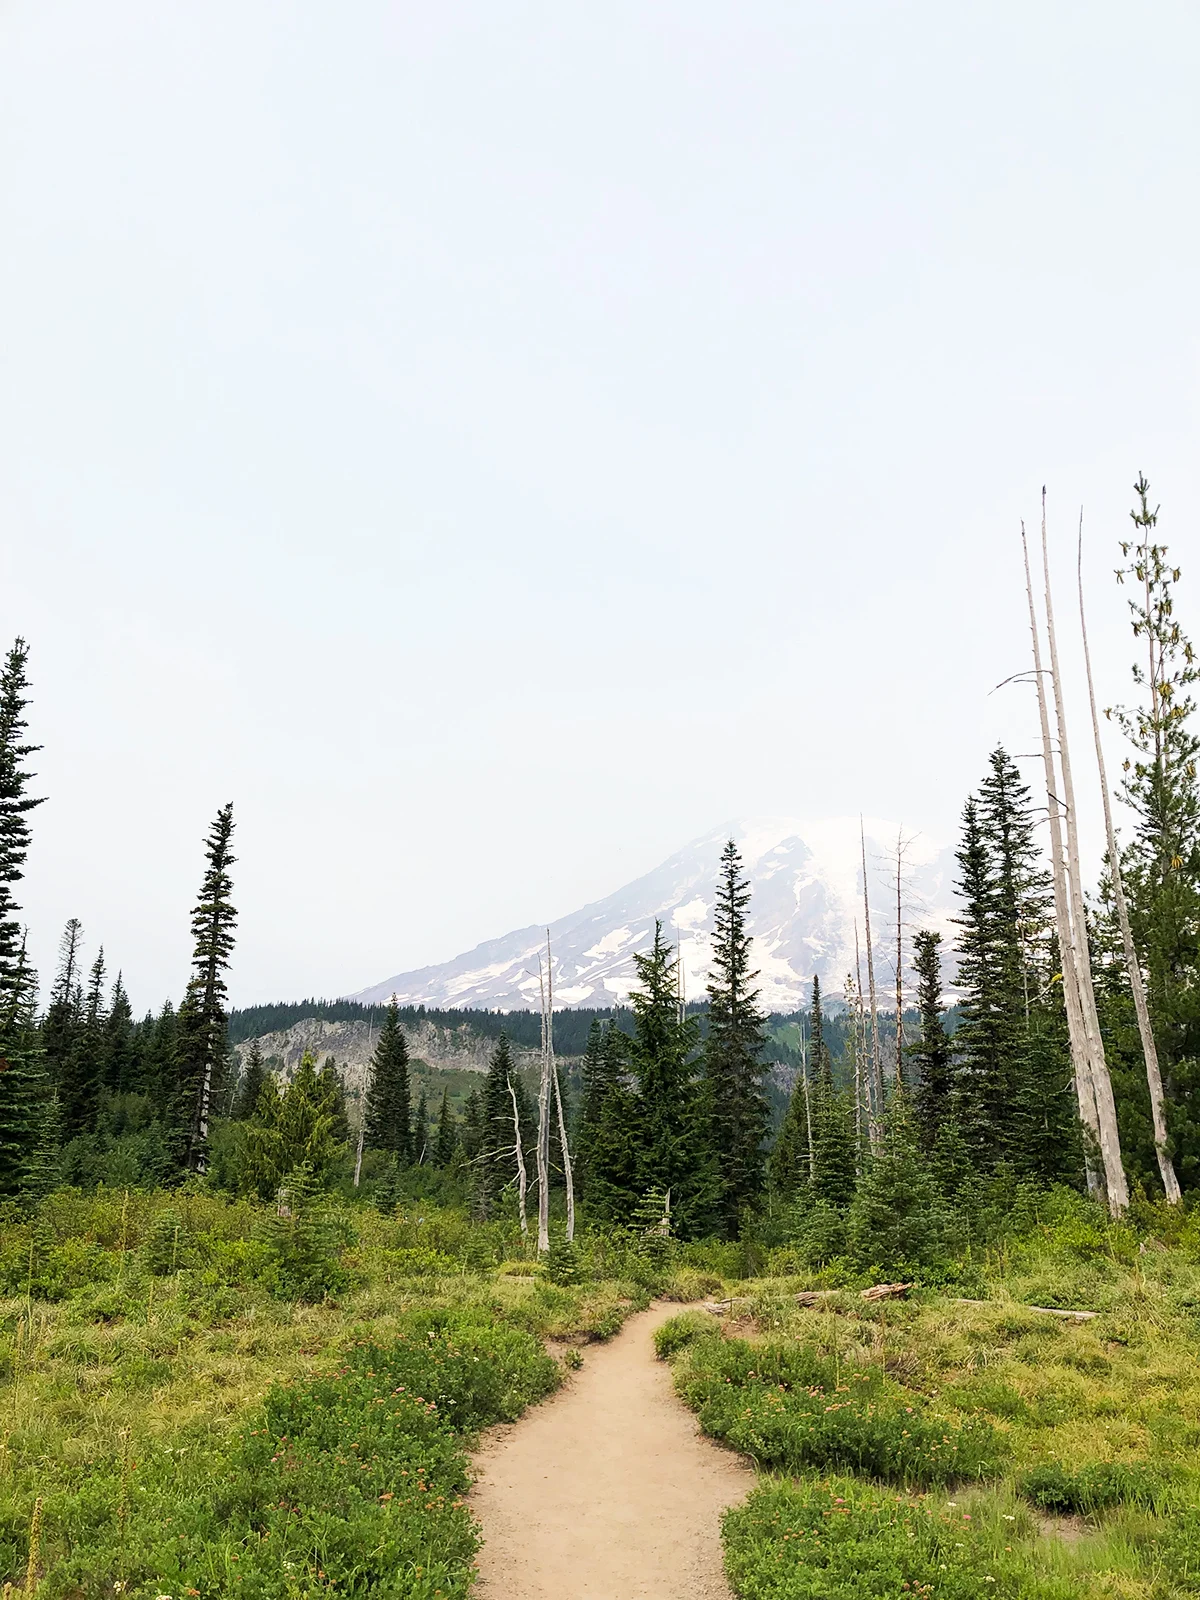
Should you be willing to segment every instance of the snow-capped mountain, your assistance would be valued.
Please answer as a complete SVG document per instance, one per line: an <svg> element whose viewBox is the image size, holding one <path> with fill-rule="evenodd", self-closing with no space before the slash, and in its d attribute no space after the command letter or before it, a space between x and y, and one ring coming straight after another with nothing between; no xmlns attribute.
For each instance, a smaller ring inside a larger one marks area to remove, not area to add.
<svg viewBox="0 0 1200 1600"><path fill-rule="evenodd" d="M701 997L708 972L716 879L721 850L730 836L739 844L752 891L748 920L763 1006L785 1012L806 1003L814 972L831 999L841 995L847 974L854 969L856 921L861 941L863 892L859 818L805 820L780 818L734 821L694 841L645 876L550 925L555 1006L607 1006L624 1000L636 981L632 955L651 946L655 919L662 921L667 937L682 948L688 997ZM546 928L535 925L487 942L449 962L391 977L351 997L368 1004L386 1001L453 1008L534 1009L539 1005L538 954L545 951ZM905 946L918 926L947 927L953 904L952 848L907 829L902 880ZM864 822L876 976L883 1004L894 991L896 924L895 856L900 824L869 817Z"/></svg>

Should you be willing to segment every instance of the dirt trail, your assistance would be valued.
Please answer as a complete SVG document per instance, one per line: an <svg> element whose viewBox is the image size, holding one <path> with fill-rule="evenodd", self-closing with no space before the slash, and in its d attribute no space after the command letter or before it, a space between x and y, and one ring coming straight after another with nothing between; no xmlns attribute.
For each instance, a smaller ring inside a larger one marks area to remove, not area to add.
<svg viewBox="0 0 1200 1600"><path fill-rule="evenodd" d="M729 1600L719 1538L720 1511L743 1498L753 1483L753 1472L735 1456L702 1437L693 1418L673 1394L669 1367L655 1360L652 1331L682 1308L661 1304L632 1317L610 1346L588 1346L583 1367L558 1394L510 1427L493 1430L476 1459L477 1480L469 1500L482 1525L485 1543L479 1557L478 1600Z"/></svg>

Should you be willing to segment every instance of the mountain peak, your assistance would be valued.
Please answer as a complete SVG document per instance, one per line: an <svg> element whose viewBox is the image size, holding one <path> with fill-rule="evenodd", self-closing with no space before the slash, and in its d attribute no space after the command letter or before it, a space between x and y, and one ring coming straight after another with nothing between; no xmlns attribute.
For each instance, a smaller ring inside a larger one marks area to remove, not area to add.
<svg viewBox="0 0 1200 1600"><path fill-rule="evenodd" d="M863 924L860 819L737 818L692 841L653 870L605 898L549 924L556 1006L608 1006L623 1002L636 982L632 956L649 948L656 919L682 951L688 996L700 996L707 981L719 856L728 838L738 843L752 890L748 922L762 1005L773 1010L793 1010L806 1003L814 974L832 994L839 994L855 962L855 924ZM538 1007L537 957L545 949L546 926L534 926L486 942L449 962L394 976L351 997L368 1004L395 998L401 1003L508 1010ZM903 878L905 943L921 925L947 928L952 909L953 848L907 828ZM882 818L863 818L877 972L894 984L895 920L895 852L901 824Z"/></svg>

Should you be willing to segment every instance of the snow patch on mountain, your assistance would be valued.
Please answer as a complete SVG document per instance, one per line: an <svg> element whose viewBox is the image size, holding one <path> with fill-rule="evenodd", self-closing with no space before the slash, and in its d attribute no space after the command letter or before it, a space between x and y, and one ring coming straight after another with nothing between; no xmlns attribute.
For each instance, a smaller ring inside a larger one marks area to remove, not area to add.
<svg viewBox="0 0 1200 1600"><path fill-rule="evenodd" d="M695 840L647 874L605 898L549 924L556 1006L606 1006L625 1001L636 980L632 955L649 949L656 919L681 952L688 997L702 996L710 965L715 887L721 850L730 836L738 842L752 890L748 922L763 1005L784 1012L805 1004L814 973L831 996L840 995L847 975L855 969L856 925L863 958L863 883L859 818L736 820ZM388 978L351 997L368 1004L387 1000L443 1007L536 1008L539 1002L538 956L545 952L546 928L538 926L514 931L445 963ZM954 863L951 845L905 828L903 936L907 947L917 927L928 926L952 933ZM877 982L893 993L896 936L895 855L901 824L881 818L863 819Z"/></svg>

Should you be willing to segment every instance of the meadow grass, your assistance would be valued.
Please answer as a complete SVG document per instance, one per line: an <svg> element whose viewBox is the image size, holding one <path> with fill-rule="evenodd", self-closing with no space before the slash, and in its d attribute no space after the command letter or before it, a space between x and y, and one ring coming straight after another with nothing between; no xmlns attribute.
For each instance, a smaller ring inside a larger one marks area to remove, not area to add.
<svg viewBox="0 0 1200 1600"><path fill-rule="evenodd" d="M363 1207L340 1221L339 1292L312 1303L280 1299L260 1207L211 1195L111 1194L52 1196L34 1220L10 1220L0 1240L0 1580L24 1588L35 1507L40 1503L34 1586L47 1600L235 1595L261 1600L320 1593L401 1597L462 1596L469 1586L477 1536L461 1499L471 1436L546 1394L589 1339L612 1337L631 1309L649 1303L648 1285L637 1280L554 1284L530 1261L502 1259L514 1242L506 1229L423 1204L387 1218Z"/></svg>
<svg viewBox="0 0 1200 1600"><path fill-rule="evenodd" d="M719 1322L687 1313L659 1331L659 1351L673 1360L677 1387L708 1431L774 1471L725 1522L727 1564L736 1592L746 1600L851 1600L922 1593L954 1600L970 1595L1170 1600L1200 1594L1200 1239L1194 1220L1144 1208L1134 1222L1111 1226L1081 1203L1070 1202L972 1262L982 1304L968 1304L953 1290L916 1287L907 1299L864 1304L852 1282L817 1308L797 1306L793 1293L816 1285L816 1275L752 1280L733 1286L735 1314ZM967 1451L925 1457L918 1445L931 1425L947 1441L974 1441ZM1075 1323L1030 1306L1099 1310L1096 1318Z"/></svg>

